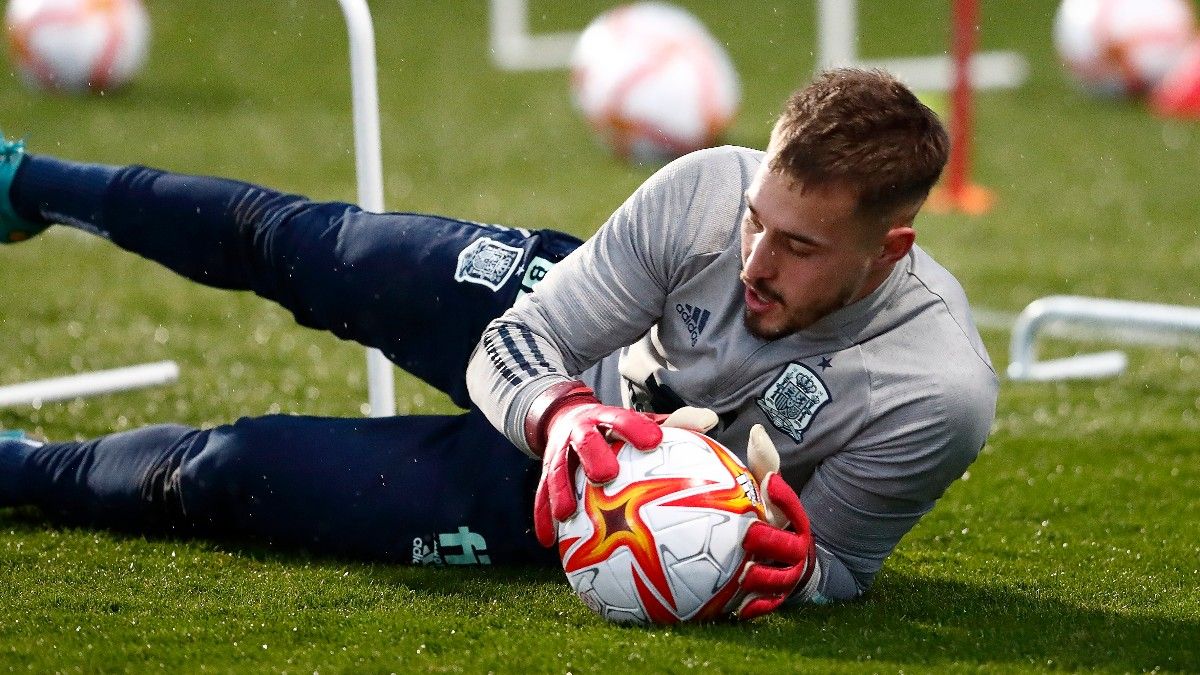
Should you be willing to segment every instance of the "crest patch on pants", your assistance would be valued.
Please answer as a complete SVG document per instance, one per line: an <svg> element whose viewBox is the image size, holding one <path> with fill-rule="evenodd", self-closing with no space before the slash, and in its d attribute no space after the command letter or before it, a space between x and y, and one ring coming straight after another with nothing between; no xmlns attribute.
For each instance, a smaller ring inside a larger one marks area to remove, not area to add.
<svg viewBox="0 0 1200 675"><path fill-rule="evenodd" d="M791 363L756 402L774 426L797 442L802 440L804 431L809 427L814 417L831 399L828 389L821 379L810 369L800 363Z"/></svg>
<svg viewBox="0 0 1200 675"><path fill-rule="evenodd" d="M480 284L488 287L494 291L498 291L513 273L522 254L522 249L507 245L488 238L479 238L460 252L454 277L456 281Z"/></svg>

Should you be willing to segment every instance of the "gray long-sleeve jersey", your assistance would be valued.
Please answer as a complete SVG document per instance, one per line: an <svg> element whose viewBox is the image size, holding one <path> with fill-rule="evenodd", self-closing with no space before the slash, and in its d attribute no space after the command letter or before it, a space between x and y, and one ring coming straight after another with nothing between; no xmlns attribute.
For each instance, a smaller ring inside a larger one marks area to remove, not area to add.
<svg viewBox="0 0 1200 675"><path fill-rule="evenodd" d="M722 421L709 435L744 456L750 426L762 422L780 450L782 475L799 493L817 541L820 576L808 599L848 599L863 592L900 539L974 460L989 433L995 409L998 381L972 320L965 295L957 281L921 249L915 247L875 292L793 335L771 341L752 336L743 325L743 288L740 282L740 220L746 207L744 195L764 153L743 148L726 147L692 153L668 165L644 183L582 247L563 260L529 293L487 328L467 370L472 400L514 444L527 450L522 426L532 400L553 383L579 378L593 387L604 403L664 413L682 405L712 408Z"/></svg>

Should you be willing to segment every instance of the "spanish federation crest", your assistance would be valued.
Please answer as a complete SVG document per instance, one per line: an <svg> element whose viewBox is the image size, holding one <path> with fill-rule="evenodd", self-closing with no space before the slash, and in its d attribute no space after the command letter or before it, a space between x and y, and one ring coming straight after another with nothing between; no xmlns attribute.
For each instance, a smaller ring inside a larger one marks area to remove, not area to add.
<svg viewBox="0 0 1200 675"><path fill-rule="evenodd" d="M774 426L797 442L802 440L804 431L808 428L817 412L832 399L825 384L812 370L799 363L791 363L756 402L770 420Z"/></svg>
<svg viewBox="0 0 1200 675"><path fill-rule="evenodd" d="M517 266L522 250L487 238L480 238L460 252L454 277L456 281L480 284L497 291L509 278Z"/></svg>

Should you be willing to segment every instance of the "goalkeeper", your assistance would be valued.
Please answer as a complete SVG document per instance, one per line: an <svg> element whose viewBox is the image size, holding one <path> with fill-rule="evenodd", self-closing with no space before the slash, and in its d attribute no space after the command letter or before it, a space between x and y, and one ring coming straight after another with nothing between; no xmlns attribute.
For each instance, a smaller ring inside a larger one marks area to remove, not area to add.
<svg viewBox="0 0 1200 675"><path fill-rule="evenodd" d="M266 416L206 430L166 424L76 443L0 442L0 505L36 504L52 512L108 526L240 536L414 563L479 564L553 562L554 521L574 511L569 470L577 461L597 483L612 479L617 467L603 435L617 435L646 450L658 443L662 419L703 430L732 448L779 448L757 454L754 468L778 517L751 528L743 544L758 560L741 582L751 596L742 616L772 611L788 598L817 602L855 597L867 589L886 556L976 457L994 416L997 381L957 281L914 243L913 221L946 161L948 141L940 122L905 88L885 73L843 69L826 72L790 98L765 152L729 147L693 153L670 164L645 182L585 244L559 232L514 229L426 215L366 213L349 204L319 203L230 180L176 175L137 166L118 168L27 155L19 143L6 143L0 166L0 238L17 242L55 223L84 229L209 286L252 291L291 310L299 323L380 349L396 364L447 393L466 414L363 419Z"/></svg>

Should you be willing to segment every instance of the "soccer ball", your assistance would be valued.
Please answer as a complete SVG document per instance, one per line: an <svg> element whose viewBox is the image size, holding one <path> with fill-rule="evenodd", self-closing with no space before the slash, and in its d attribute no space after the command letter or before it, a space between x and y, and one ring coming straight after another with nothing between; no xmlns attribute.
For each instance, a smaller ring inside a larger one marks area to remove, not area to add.
<svg viewBox="0 0 1200 675"><path fill-rule="evenodd" d="M662 3L644 3L618 7L599 16L582 32L571 58L573 99L576 105L605 144L621 157L638 162L664 161L714 144L734 119L740 96L738 79L729 57L700 21L682 9Z"/></svg>
<svg viewBox="0 0 1200 675"><path fill-rule="evenodd" d="M1143 93L1155 86L1174 64L1195 33L1195 21L1189 0L1064 0L1057 11L1054 26L1054 42L1059 55L1070 74L1089 92L1109 96L1120 96Z"/></svg>
<svg viewBox="0 0 1200 675"><path fill-rule="evenodd" d="M144 64L149 37L149 20L141 0L10 0L5 16L10 57L26 85L38 90L70 93L101 92L119 88L133 78Z"/></svg>
<svg viewBox="0 0 1200 675"><path fill-rule="evenodd" d="M619 477L606 486L591 485L580 468L575 475L575 492L580 505L574 516L558 525L559 553L569 583L588 608L611 622L643 624L710 620L730 614L742 600L737 583L749 560L740 544L749 525L765 516L757 485L747 469L727 448L699 433L664 427L662 443L653 451L643 452L621 442L618 449Z"/></svg>

